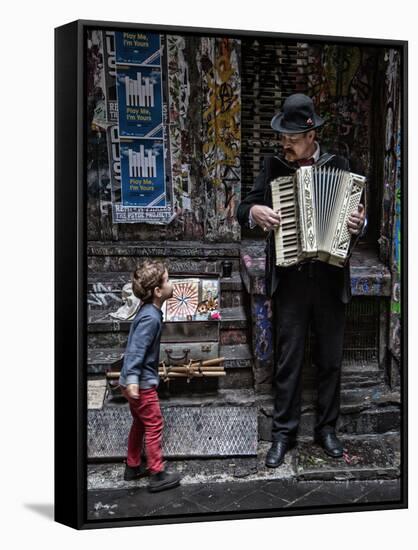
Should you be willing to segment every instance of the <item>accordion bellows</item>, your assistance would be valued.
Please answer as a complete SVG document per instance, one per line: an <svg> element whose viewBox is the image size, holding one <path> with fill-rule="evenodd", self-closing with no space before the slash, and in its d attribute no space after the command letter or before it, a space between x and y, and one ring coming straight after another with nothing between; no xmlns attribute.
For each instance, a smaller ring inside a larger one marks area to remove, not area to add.
<svg viewBox="0 0 418 550"><path fill-rule="evenodd" d="M312 258L337 266L343 267L350 247L351 236L347 226L348 216L357 210L366 184L366 178L354 173L330 167L307 166L299 168L292 176L277 178L271 182L273 209L281 213L282 221L281 226L274 230L275 234L276 265L284 267L293 265Z"/></svg>

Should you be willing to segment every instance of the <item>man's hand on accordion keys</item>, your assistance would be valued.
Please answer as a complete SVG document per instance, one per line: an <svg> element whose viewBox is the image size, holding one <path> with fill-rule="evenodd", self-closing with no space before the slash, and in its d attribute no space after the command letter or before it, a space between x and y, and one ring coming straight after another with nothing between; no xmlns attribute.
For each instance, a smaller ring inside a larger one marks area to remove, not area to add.
<svg viewBox="0 0 418 550"><path fill-rule="evenodd" d="M358 211L353 213L349 216L347 224L349 232L353 235L358 235L361 231L364 224L365 216L365 210L363 205L359 203L358 207Z"/></svg>
<svg viewBox="0 0 418 550"><path fill-rule="evenodd" d="M254 222L262 228L266 232L270 231L280 226L281 222L281 216L279 212L274 210L267 206L261 205L253 205L250 210L251 216Z"/></svg>

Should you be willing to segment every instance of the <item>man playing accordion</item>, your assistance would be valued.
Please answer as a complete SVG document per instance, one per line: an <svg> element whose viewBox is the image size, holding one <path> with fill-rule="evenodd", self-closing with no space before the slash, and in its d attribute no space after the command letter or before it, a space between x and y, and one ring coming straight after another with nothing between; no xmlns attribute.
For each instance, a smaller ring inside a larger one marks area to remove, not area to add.
<svg viewBox="0 0 418 550"><path fill-rule="evenodd" d="M343 455L343 446L336 434L336 426L340 405L340 382L346 305L351 297L350 273L348 261L341 267L310 259L288 267L276 266L276 259L274 230L281 225L281 214L272 209L271 181L279 177L291 176L299 167L308 165L330 167L348 171L349 164L347 159L322 151L316 139L316 129L324 124L324 120L316 114L312 100L304 94L293 94L287 98L281 111L274 116L271 122L272 129L279 133L279 141L282 146L282 155L265 156L263 168L257 178L251 191L240 204L237 211L237 217L240 225L252 227L259 226L267 233L266 250L266 289L268 296L272 298L275 347L275 363L273 380L275 395L272 431L272 444L267 454L266 463L267 467L278 467L283 461L286 453L295 443L300 418L301 402L301 377L306 337L310 323L315 333L316 349L315 360L318 370L318 387L317 414L313 439L321 445L329 456L337 458ZM358 236L365 230L365 213L363 205L359 204L358 209L349 216L347 225L349 233Z"/></svg>

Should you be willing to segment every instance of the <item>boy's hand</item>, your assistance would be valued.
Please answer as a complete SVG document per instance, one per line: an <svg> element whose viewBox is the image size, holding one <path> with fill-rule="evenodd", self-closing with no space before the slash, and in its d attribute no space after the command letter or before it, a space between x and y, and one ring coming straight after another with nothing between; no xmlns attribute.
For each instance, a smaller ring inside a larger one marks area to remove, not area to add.
<svg viewBox="0 0 418 550"><path fill-rule="evenodd" d="M139 399L139 385L137 384L128 384L126 388L126 391L129 397L133 399Z"/></svg>

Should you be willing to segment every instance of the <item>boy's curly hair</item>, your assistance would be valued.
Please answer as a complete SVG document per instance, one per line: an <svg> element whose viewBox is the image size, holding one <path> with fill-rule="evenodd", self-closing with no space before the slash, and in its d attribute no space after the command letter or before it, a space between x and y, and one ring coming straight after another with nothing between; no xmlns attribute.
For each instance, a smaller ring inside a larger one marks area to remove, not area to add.
<svg viewBox="0 0 418 550"><path fill-rule="evenodd" d="M135 296L144 302L148 302L152 300L155 287L161 286L163 281L163 276L167 267L163 262L150 259L146 259L139 263L132 275L132 289Z"/></svg>

